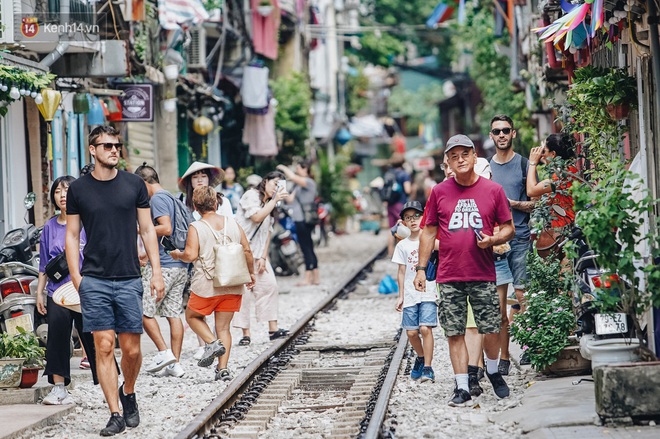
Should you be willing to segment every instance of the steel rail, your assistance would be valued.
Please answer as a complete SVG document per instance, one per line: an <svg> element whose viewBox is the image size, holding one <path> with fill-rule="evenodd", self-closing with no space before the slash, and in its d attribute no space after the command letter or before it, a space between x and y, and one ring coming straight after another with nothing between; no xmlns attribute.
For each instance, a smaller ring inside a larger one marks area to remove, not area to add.
<svg viewBox="0 0 660 439"><path fill-rule="evenodd" d="M396 381L399 369L407 348L408 342L408 338L404 330L400 335L397 347L389 366L388 372L383 383L366 431L360 438L363 439L377 439L381 437L381 429L386 416L390 397Z"/></svg>
<svg viewBox="0 0 660 439"><path fill-rule="evenodd" d="M209 433L222 413L234 403L248 387L254 376L261 370L266 368L268 361L277 355L294 342L311 320L320 312L332 304L345 289L349 285L358 277L363 270L374 262L385 250L385 246L369 255L365 260L366 262L360 264L335 285L335 291L329 294L290 328L290 335L285 338L277 340L246 367L222 392L179 433L175 437L175 439L191 439L200 438Z"/></svg>

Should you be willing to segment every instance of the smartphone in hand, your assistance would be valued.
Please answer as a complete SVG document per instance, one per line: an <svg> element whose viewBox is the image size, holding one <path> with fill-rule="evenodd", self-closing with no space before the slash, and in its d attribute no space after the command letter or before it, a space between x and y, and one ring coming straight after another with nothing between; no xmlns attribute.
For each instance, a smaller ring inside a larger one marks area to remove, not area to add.
<svg viewBox="0 0 660 439"><path fill-rule="evenodd" d="M277 192L282 192L280 191L286 190L286 180L281 179L277 181Z"/></svg>
<svg viewBox="0 0 660 439"><path fill-rule="evenodd" d="M163 247L164 248L166 253L168 253L174 250L177 250L176 246L174 245L169 236L163 236L160 238L160 242Z"/></svg>
<svg viewBox="0 0 660 439"><path fill-rule="evenodd" d="M483 238L480 233L480 230L476 228L472 227L474 228L472 228L478 240L481 241L483 240Z"/></svg>

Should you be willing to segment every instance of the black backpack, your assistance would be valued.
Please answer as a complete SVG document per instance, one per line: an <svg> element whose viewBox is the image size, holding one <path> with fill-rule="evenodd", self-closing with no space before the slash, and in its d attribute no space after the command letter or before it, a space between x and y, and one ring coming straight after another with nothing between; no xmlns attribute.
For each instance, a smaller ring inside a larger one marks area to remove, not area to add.
<svg viewBox="0 0 660 439"><path fill-rule="evenodd" d="M380 193L381 195L381 199L389 204L394 204L400 201L402 197L403 193L403 187L398 183L396 172L391 169L385 173L383 177L384 183Z"/></svg>
<svg viewBox="0 0 660 439"><path fill-rule="evenodd" d="M182 201L176 198L167 191L162 191L174 202L174 216L172 219L172 233L170 236L172 243L180 250L185 249L187 238L189 225L194 221L192 214L183 203Z"/></svg>

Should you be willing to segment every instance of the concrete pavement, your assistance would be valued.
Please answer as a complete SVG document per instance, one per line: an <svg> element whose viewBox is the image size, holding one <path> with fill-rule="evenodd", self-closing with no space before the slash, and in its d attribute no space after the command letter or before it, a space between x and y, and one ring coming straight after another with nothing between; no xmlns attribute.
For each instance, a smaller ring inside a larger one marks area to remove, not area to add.
<svg viewBox="0 0 660 439"><path fill-rule="evenodd" d="M50 391L52 387L48 382L46 377L40 375L39 381L31 389L0 389L0 439L10 439L18 437L22 434L33 429L55 424L64 416L75 410L76 405L58 406L47 406L39 403ZM71 371L71 382L70 387L83 380L91 381L92 377L90 370L81 370L79 366L81 359L81 351L77 349L70 361ZM153 353L156 349L152 341L146 335L140 339L143 354ZM164 338L169 341L169 326L164 319L159 321ZM120 359L120 351L116 350L116 355Z"/></svg>

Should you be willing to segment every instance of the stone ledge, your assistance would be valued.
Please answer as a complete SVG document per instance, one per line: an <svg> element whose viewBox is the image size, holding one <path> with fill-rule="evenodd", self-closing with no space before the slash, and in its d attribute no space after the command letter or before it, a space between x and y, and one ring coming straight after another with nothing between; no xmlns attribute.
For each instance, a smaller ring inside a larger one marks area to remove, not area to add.
<svg viewBox="0 0 660 439"><path fill-rule="evenodd" d="M621 418L660 417L660 361L652 362L602 366L594 368L594 374L596 411L599 416L606 419Z"/></svg>

